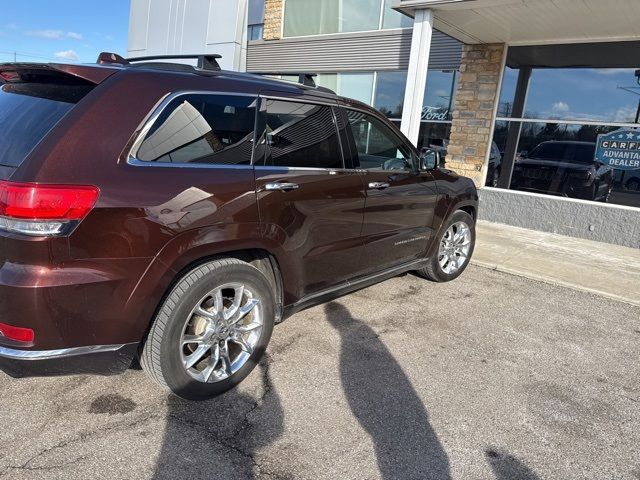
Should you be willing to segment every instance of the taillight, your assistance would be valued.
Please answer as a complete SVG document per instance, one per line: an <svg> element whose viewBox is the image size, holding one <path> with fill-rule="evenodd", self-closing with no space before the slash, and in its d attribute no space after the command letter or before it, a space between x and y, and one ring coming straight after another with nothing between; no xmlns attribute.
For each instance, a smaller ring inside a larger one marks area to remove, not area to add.
<svg viewBox="0 0 640 480"><path fill-rule="evenodd" d="M0 229L23 234L40 236L65 234L87 215L96 203L100 190L94 186L54 185L0 181Z"/></svg>
<svg viewBox="0 0 640 480"><path fill-rule="evenodd" d="M0 323L0 335L12 340L25 343L31 343L34 341L35 335L33 330L28 328L18 327Z"/></svg>

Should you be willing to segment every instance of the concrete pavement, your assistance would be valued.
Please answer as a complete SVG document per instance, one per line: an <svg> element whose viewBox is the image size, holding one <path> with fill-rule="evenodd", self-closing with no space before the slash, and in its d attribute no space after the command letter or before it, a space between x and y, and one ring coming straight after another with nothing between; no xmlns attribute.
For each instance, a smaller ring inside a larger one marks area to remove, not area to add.
<svg viewBox="0 0 640 480"><path fill-rule="evenodd" d="M637 368L640 351L640 308L586 293L472 266L456 282L436 285L408 274L298 314L277 327L265 361L238 389L206 403L185 402L160 391L138 370L110 378L82 377L14 380L0 374L0 475L13 479L158 478L219 479L490 479L494 480L575 479L640 479L640 376Z"/></svg>
<svg viewBox="0 0 640 480"><path fill-rule="evenodd" d="M477 224L477 244L472 261L477 265L557 285L565 286L593 293L640 306L640 250L636 249L499 224L482 221Z"/></svg>

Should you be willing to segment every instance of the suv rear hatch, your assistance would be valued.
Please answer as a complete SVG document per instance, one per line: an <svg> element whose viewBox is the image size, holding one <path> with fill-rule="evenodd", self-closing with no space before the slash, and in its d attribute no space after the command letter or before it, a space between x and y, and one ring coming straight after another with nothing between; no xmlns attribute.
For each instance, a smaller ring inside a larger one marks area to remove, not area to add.
<svg viewBox="0 0 640 480"><path fill-rule="evenodd" d="M46 64L15 64L0 64L0 180L7 180L23 162L34 148L77 103L93 90L95 86L117 71L117 68Z"/></svg>

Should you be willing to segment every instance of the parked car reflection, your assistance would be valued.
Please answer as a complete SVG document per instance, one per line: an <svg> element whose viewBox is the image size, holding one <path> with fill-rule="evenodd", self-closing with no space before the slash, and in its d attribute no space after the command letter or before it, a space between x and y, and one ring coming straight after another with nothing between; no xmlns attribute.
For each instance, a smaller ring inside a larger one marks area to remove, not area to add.
<svg viewBox="0 0 640 480"><path fill-rule="evenodd" d="M521 190L552 194L581 199L608 202L613 186L613 169L594 160L596 144L592 142L564 141L547 141L539 144L530 153L522 152L516 160L512 177L511 188Z"/></svg>

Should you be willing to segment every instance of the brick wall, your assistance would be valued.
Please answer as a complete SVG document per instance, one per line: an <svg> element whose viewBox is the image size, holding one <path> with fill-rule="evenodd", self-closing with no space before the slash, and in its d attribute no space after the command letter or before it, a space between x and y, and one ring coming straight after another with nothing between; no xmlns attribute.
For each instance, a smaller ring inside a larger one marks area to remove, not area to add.
<svg viewBox="0 0 640 480"><path fill-rule="evenodd" d="M464 45L459 81L457 91L447 158L447 167L473 179L478 187L482 181L482 171L490 144L494 109L499 93L499 84L504 48L504 44L487 44L483 45Z"/></svg>
<svg viewBox="0 0 640 480"><path fill-rule="evenodd" d="M265 9L264 40L276 40L281 38L281 34L283 17L283 8L284 0L265 0Z"/></svg>

